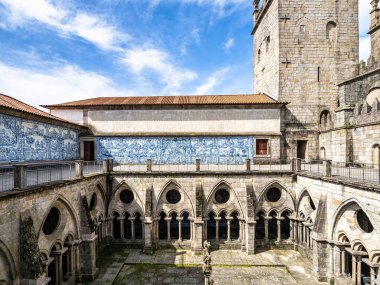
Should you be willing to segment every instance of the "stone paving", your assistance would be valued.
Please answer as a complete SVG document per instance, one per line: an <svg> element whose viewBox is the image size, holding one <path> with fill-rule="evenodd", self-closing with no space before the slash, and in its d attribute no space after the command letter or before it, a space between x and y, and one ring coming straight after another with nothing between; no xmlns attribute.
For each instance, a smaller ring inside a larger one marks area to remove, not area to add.
<svg viewBox="0 0 380 285"><path fill-rule="evenodd" d="M120 285L124 284L137 285L179 285L204 284L202 269L202 257L193 255L189 251L169 249L156 251L153 255L142 254L139 249L128 249L116 246L104 252L105 256L101 258L99 279L89 284L114 285ZM237 250L218 250L212 252L213 276L216 285L243 285L247 284L264 285L288 285L299 284L308 285L327 284L317 282L311 275L311 263L297 252L289 250L272 250L259 253L255 255L249 255Z"/></svg>

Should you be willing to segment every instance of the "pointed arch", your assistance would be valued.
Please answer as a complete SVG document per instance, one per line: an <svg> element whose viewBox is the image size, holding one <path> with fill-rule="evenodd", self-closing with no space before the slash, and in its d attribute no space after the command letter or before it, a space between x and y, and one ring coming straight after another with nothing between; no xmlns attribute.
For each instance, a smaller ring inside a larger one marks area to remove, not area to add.
<svg viewBox="0 0 380 285"><path fill-rule="evenodd" d="M80 229L79 228L79 217L75 210L67 199L61 195L58 195L52 202L49 207L47 211L45 211L44 218L43 217L42 222L40 225L37 236L39 237L41 234L43 226L50 211L57 203L61 203L65 206L68 211L72 216L74 224L75 232L76 230L75 237L79 238Z"/></svg>
<svg viewBox="0 0 380 285"><path fill-rule="evenodd" d="M191 205L191 209L187 209L191 212L191 216L195 216L194 207L193 201L187 192L175 179L169 179L164 185L161 189L159 193L157 198L157 202L155 206L154 213L157 213L158 210L160 206L161 206L159 202L161 201L164 194L169 188L171 188L175 189L181 193L183 193L189 201L190 205ZM159 211L161 212L164 210L162 209Z"/></svg>
<svg viewBox="0 0 380 285"><path fill-rule="evenodd" d="M372 225L376 225L376 223L357 199L352 197L353 198L349 198L342 202L336 210L333 216L332 221L333 221L330 234L329 233L329 238L334 239L334 234L336 227L337 223L346 210L346 209L352 205L357 205L367 216Z"/></svg>
<svg viewBox="0 0 380 285"><path fill-rule="evenodd" d="M6 280L9 281L11 282L8 284L18 284L19 282L19 273L17 267L15 266L15 262L13 256L11 252L3 241L0 240L0 260L3 256L3 258L9 270L8 272L10 280Z"/></svg>
<svg viewBox="0 0 380 285"><path fill-rule="evenodd" d="M222 179L216 183L213 187L206 200L206 203L208 203L212 197L213 195L216 191L224 186L230 190L234 190L233 189L232 185L225 180L223 179Z"/></svg>
<svg viewBox="0 0 380 285"><path fill-rule="evenodd" d="M257 204L260 203L263 197L269 189L273 188L277 188L279 189L287 192L291 199L292 205L294 209L293 212L296 208L296 204L295 200L293 196L288 189L281 184L282 183L277 180L274 180L269 183L264 187L262 192L260 193L256 202Z"/></svg>

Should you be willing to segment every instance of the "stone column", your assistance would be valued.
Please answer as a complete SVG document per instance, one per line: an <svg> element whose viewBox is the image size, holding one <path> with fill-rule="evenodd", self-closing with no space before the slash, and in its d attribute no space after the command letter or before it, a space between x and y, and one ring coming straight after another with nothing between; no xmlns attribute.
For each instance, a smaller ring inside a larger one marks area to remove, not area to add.
<svg viewBox="0 0 380 285"><path fill-rule="evenodd" d="M125 217L118 217L117 220L119 220L120 224L120 238L123 239L124 239L124 221Z"/></svg>
<svg viewBox="0 0 380 285"><path fill-rule="evenodd" d="M298 221L296 220L294 220L293 224L294 228L293 233L294 237L294 241L297 245L299 241L298 236L299 238L298 231Z"/></svg>
<svg viewBox="0 0 380 285"><path fill-rule="evenodd" d="M238 240L241 241L243 240L243 231L244 233L243 229L243 225L244 221L243 220L239 220L239 235Z"/></svg>
<svg viewBox="0 0 380 285"><path fill-rule="evenodd" d="M151 159L147 159L147 163L146 161L147 165L147 172L151 172L152 170L152 160Z"/></svg>
<svg viewBox="0 0 380 285"><path fill-rule="evenodd" d="M131 223L131 238L133 242L135 239L135 229L134 222L134 218L129 218L129 219Z"/></svg>
<svg viewBox="0 0 380 285"><path fill-rule="evenodd" d="M265 242L268 243L269 241L269 233L268 224L270 218L271 220L270 216L269 218L265 217L264 219L265 229Z"/></svg>
<svg viewBox="0 0 380 285"><path fill-rule="evenodd" d="M246 167L246 171L249 171L247 172L251 171L251 159L246 159L245 161Z"/></svg>
<svg viewBox="0 0 380 285"><path fill-rule="evenodd" d="M75 278L76 282L81 282L81 277L80 266L81 262L80 257L80 248L81 240L74 240L74 248L75 266L74 264L75 272Z"/></svg>
<svg viewBox="0 0 380 285"><path fill-rule="evenodd" d="M292 219L290 221L290 239L293 243L294 239L294 223Z"/></svg>
<svg viewBox="0 0 380 285"><path fill-rule="evenodd" d="M64 246L67 247L68 251L68 262L67 277L70 278L73 276L74 276L75 269L74 265L75 257L75 253L73 249L74 245L74 242L72 241L68 241L70 242L65 242Z"/></svg>
<svg viewBox="0 0 380 285"><path fill-rule="evenodd" d="M341 248L340 250L339 246L334 246L334 267L335 271L334 273L339 276L342 275L342 271L341 256Z"/></svg>
<svg viewBox="0 0 380 285"><path fill-rule="evenodd" d="M356 275L357 271L357 267L356 256L352 256L352 277L351 275L352 280L354 283L355 284L356 284L357 276L356 278L357 273Z"/></svg>
<svg viewBox="0 0 380 285"><path fill-rule="evenodd" d="M347 275L347 270L346 265L347 267L347 262L345 248L341 249L341 271L343 275Z"/></svg>
<svg viewBox="0 0 380 285"><path fill-rule="evenodd" d="M332 161L330 160L324 160L323 163L323 171L322 175L326 177L331 177L332 175Z"/></svg>
<svg viewBox="0 0 380 285"><path fill-rule="evenodd" d="M329 250L329 263L327 275L329 283L329 284L333 284L334 282L334 271L335 273L334 266L334 246L333 244L329 244L328 246Z"/></svg>
<svg viewBox="0 0 380 285"><path fill-rule="evenodd" d="M361 279L362 271L362 256L357 256L357 283L358 285L362 285Z"/></svg>
<svg viewBox="0 0 380 285"><path fill-rule="evenodd" d="M194 222L191 218L190 221L190 240L193 241L193 236L194 228L193 230L194 224Z"/></svg>
<svg viewBox="0 0 380 285"><path fill-rule="evenodd" d="M203 247L203 224L204 224L203 220L199 219L196 219L194 222L194 233L193 250L195 254L201 254L204 252Z"/></svg>
<svg viewBox="0 0 380 285"><path fill-rule="evenodd" d="M199 172L200 171L201 163L200 159L196 159L196 171Z"/></svg>
<svg viewBox="0 0 380 285"><path fill-rule="evenodd" d="M371 283L369 284L373 285L376 285L375 281L376 279L376 268L375 268L371 266L370 269Z"/></svg>
<svg viewBox="0 0 380 285"><path fill-rule="evenodd" d="M280 243L281 241L281 220L283 220L285 219L281 217L277 217L277 242Z"/></svg>
<svg viewBox="0 0 380 285"><path fill-rule="evenodd" d="M55 262L56 283L58 285L59 285L63 284L63 280L62 263L62 257L63 253L68 249L66 248L62 249L64 250L58 250L51 252L51 254L54 258Z"/></svg>
<svg viewBox="0 0 380 285"><path fill-rule="evenodd" d="M219 222L221 218L216 217L215 219L216 223L216 240L219 241Z"/></svg>
<svg viewBox="0 0 380 285"><path fill-rule="evenodd" d="M231 225L230 225L232 218L230 217L226 217L227 221L227 242L231 242Z"/></svg>
<svg viewBox="0 0 380 285"><path fill-rule="evenodd" d="M171 239L170 224L171 218L165 218L165 219L167 222L167 241L170 241Z"/></svg>
<svg viewBox="0 0 380 285"><path fill-rule="evenodd" d="M208 222L209 218L205 218L207 219L204 219L204 239L207 240L208 234L207 228L208 226Z"/></svg>
<svg viewBox="0 0 380 285"><path fill-rule="evenodd" d="M183 218L177 218L178 222L179 237L178 242L182 242L182 227L181 229L182 225L182 222Z"/></svg>

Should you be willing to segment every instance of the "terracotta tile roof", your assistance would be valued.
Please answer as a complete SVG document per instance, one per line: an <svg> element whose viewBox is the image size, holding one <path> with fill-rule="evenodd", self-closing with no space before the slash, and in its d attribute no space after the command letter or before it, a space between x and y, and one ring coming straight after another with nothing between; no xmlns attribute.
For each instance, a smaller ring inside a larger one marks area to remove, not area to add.
<svg viewBox="0 0 380 285"><path fill-rule="evenodd" d="M2 94L0 94L0 107L3 107L17 111L34 115L66 123L73 125L73 123L69 122L38 109L18 100L9 96Z"/></svg>
<svg viewBox="0 0 380 285"><path fill-rule="evenodd" d="M138 105L245 105L268 104L286 104L277 101L265 94L248 94L246 95L207 95L177 96L158 96L136 97L101 97L76 101L52 105L41 105L41 106L49 109L64 108L77 108L97 106L125 106L129 105L133 106Z"/></svg>

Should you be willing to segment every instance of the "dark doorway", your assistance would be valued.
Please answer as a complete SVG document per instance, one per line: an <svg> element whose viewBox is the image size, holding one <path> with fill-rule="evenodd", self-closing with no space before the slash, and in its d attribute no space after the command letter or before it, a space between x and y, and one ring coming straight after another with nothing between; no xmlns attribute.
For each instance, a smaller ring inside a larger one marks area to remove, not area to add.
<svg viewBox="0 0 380 285"><path fill-rule="evenodd" d="M124 238L127 239L132 239L132 224L130 220L130 215L129 213L125 213L124 224Z"/></svg>
<svg viewBox="0 0 380 285"><path fill-rule="evenodd" d="M302 140L298 140L297 143L297 158L302 159L306 159L307 142L308 141Z"/></svg>
<svg viewBox="0 0 380 285"><path fill-rule="evenodd" d="M233 218L230 223L230 228L231 234L230 232L231 238L231 240L238 240L240 236L240 222L238 218L238 215L235 211L232 215Z"/></svg>
<svg viewBox="0 0 380 285"><path fill-rule="evenodd" d="M284 240L289 239L290 237L290 218L289 220L290 213L287 211L286 211L282 213L281 217L284 218L281 222L281 239Z"/></svg>
<svg viewBox="0 0 380 285"><path fill-rule="evenodd" d="M175 240L179 239L179 223L177 219L177 213L173 212L171 215L170 226L170 238Z"/></svg>
<svg viewBox="0 0 380 285"><path fill-rule="evenodd" d="M117 218L119 218L119 214L118 213L114 213L113 222L113 238L118 239L122 238L121 237L121 233L120 220Z"/></svg>
<svg viewBox="0 0 380 285"><path fill-rule="evenodd" d="M84 150L84 161L94 161L95 159L95 142L93 141L85 141L83 142Z"/></svg>
<svg viewBox="0 0 380 285"><path fill-rule="evenodd" d="M268 233L269 239L273 240L277 239L277 223L276 212L272 211L269 216L271 217L268 222Z"/></svg>

